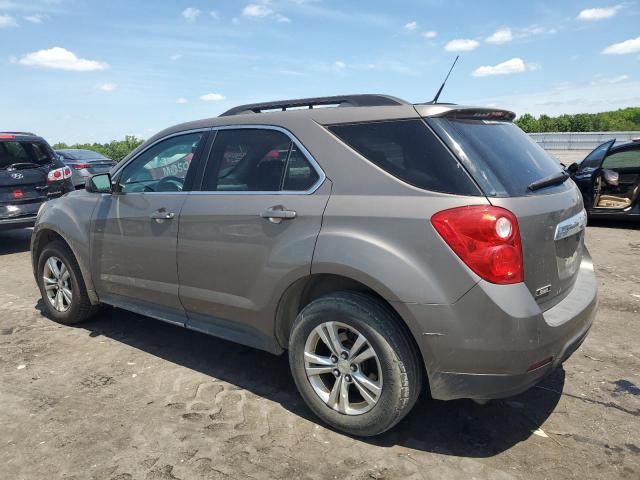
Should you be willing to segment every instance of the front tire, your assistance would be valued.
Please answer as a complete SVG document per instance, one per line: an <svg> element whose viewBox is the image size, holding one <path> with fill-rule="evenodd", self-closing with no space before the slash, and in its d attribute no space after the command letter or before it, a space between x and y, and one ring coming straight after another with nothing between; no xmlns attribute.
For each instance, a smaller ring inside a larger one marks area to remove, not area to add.
<svg viewBox="0 0 640 480"><path fill-rule="evenodd" d="M53 241L45 246L41 252L38 260L37 275L38 283L47 316L60 323L67 324L75 324L86 320L95 314L97 306L92 305L86 291L86 287L79 267L74 255L67 245L59 241Z"/></svg>
<svg viewBox="0 0 640 480"><path fill-rule="evenodd" d="M326 423L338 430L355 436L373 436L392 428L411 410L419 395L422 385L422 370L416 350L408 332L397 316L386 304L371 296L355 292L338 292L314 300L301 311L294 324L289 343L289 357L292 374L300 394L312 411Z"/></svg>

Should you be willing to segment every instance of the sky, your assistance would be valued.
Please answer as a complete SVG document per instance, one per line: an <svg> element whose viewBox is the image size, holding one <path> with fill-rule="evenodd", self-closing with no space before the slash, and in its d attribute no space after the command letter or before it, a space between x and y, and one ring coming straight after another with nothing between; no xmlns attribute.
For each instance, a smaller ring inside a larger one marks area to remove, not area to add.
<svg viewBox="0 0 640 480"><path fill-rule="evenodd" d="M29 130L52 142L105 142L132 134L146 139L159 130L180 122L215 116L238 104L272 100L355 93L386 93L417 103L432 99L456 55L461 56L440 100L462 104L496 106L534 115L605 111L640 104L640 1L564 0L491 1L467 0L174 0L170 1L130 0L89 1L75 0L0 0L0 130Z"/></svg>

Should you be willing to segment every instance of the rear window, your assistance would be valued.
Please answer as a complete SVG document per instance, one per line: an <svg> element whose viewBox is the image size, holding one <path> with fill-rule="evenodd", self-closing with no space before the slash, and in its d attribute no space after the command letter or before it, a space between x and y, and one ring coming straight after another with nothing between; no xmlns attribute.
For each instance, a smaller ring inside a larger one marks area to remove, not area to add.
<svg viewBox="0 0 640 480"><path fill-rule="evenodd" d="M64 156L73 160L94 160L98 159L101 160L108 159L99 153L91 150L75 150L73 151L60 151Z"/></svg>
<svg viewBox="0 0 640 480"><path fill-rule="evenodd" d="M519 128L511 122L503 121L440 117L427 119L429 123L457 155L469 172L487 195L501 197L531 195L528 186L534 182L549 177L562 171L562 166L534 142ZM567 188L562 184L537 191L547 193L552 190Z"/></svg>
<svg viewBox="0 0 640 480"><path fill-rule="evenodd" d="M481 194L462 166L445 146L422 120L401 120L380 122L329 126L330 131L368 160L392 175L413 186L427 190L465 195L477 195Z"/></svg>
<svg viewBox="0 0 640 480"><path fill-rule="evenodd" d="M7 141L2 141L0 144L0 169L5 169L14 164L35 164L39 166L48 164L54 161L53 157L47 145L43 142Z"/></svg>

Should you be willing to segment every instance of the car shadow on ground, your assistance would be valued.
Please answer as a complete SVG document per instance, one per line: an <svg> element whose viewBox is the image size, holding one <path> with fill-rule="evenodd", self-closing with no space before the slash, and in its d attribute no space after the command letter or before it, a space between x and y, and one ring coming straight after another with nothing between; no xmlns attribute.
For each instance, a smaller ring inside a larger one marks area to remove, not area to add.
<svg viewBox="0 0 640 480"><path fill-rule="evenodd" d="M32 229L20 229L16 230L0 231L0 256L5 255L26 252L30 250L30 245Z"/></svg>
<svg viewBox="0 0 640 480"><path fill-rule="evenodd" d="M123 343L168 361L235 385L279 404L292 413L313 422L319 421L306 406L298 394L290 374L287 355L277 356L114 308L104 307L96 318L77 327L87 330L91 337L104 336ZM354 440L385 447L396 445L418 450L450 455L479 458L497 455L529 437L550 415L558 402L564 383L564 371L559 369L542 383L540 388L534 388L517 397L506 400L493 401L483 407L469 400L461 400L445 402L421 398L410 414L397 426L384 434L374 438ZM42 311L41 300L37 306Z"/></svg>

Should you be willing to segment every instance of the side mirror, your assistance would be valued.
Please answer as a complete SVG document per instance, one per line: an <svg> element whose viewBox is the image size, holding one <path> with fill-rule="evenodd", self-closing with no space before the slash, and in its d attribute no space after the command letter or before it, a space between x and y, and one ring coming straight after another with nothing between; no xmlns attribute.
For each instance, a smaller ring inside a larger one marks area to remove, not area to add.
<svg viewBox="0 0 640 480"><path fill-rule="evenodd" d="M566 170L568 173L573 175L574 174L578 171L578 164L576 163L572 163L572 164L568 166Z"/></svg>
<svg viewBox="0 0 640 480"><path fill-rule="evenodd" d="M111 178L111 175L108 173L102 173L91 176L87 180L85 186L85 191L92 193L112 193L113 189Z"/></svg>

